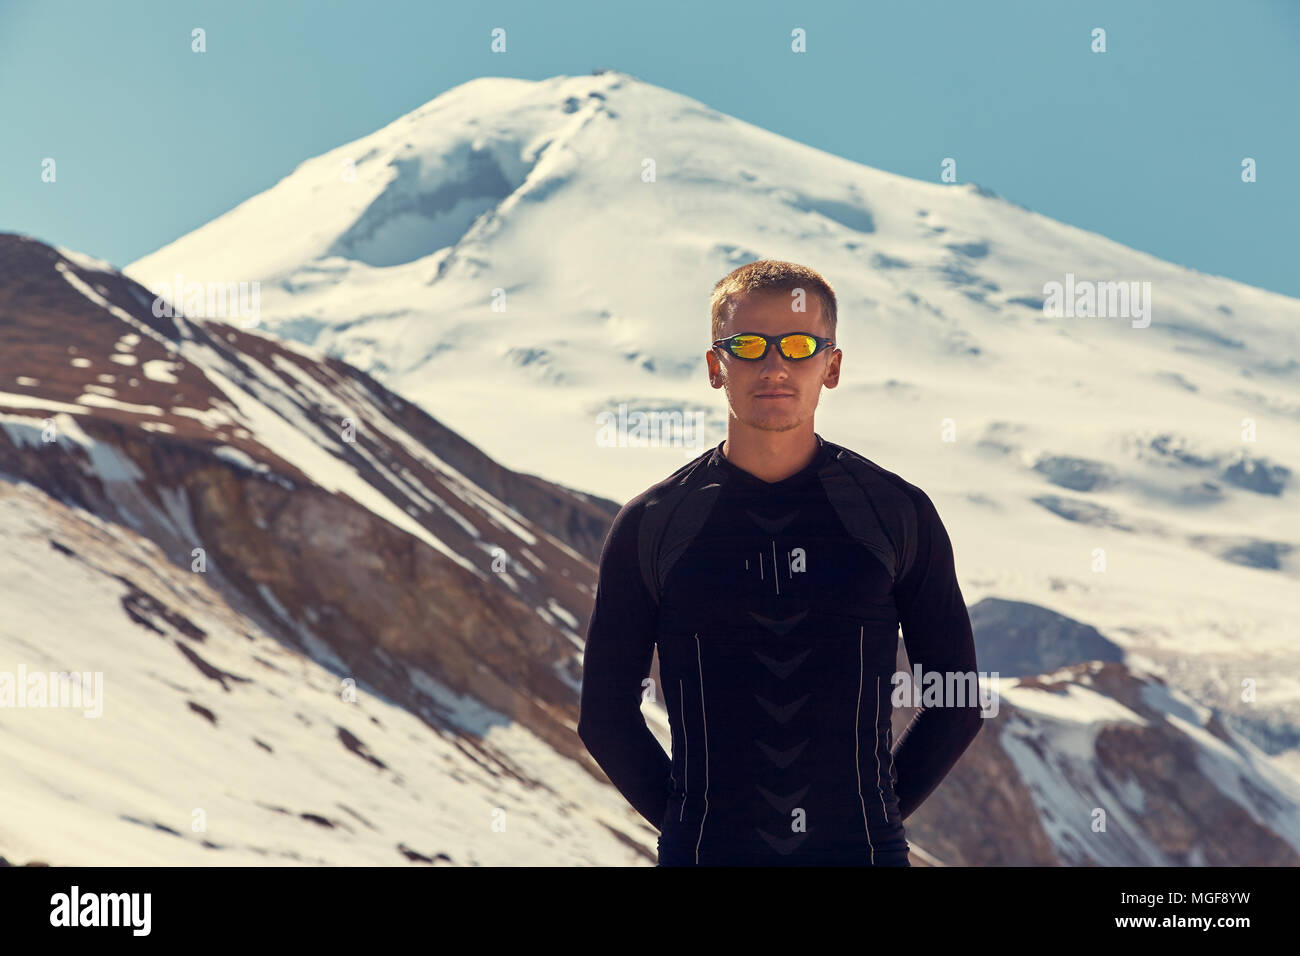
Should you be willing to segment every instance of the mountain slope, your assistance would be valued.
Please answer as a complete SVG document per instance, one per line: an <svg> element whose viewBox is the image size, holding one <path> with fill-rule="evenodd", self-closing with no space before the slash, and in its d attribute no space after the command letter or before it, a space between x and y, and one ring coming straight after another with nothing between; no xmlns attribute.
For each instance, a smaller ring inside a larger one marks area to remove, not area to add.
<svg viewBox="0 0 1300 956"><path fill-rule="evenodd" d="M416 408L341 362L231 326L153 316L144 290L121 276L22 237L0 237L0 474L33 494L29 505L10 500L5 587L10 612L3 628L5 674L34 658L77 672L102 671L110 694L105 713L139 697L137 719L164 729L191 699L207 713L238 712L272 738L288 724L264 696L287 696L265 670L334 685L315 708L336 702L349 679L375 715L424 721L423 739L438 736L493 777L507 775L525 789L562 790L540 772L590 776L590 785L565 783L563 791L596 788L611 820L631 821L575 735L583 631L594 580L594 560L616 505L505 470ZM102 719L63 749L69 768L140 738L137 724ZM501 733L544 756L530 771L488 739ZM29 724L11 724L12 766L32 768ZM213 707L194 669L242 701ZM339 737L344 742L366 739L354 709ZM463 849L466 819L454 815L444 823ZM180 735L157 745L165 755L194 742ZM644 836L623 840L644 857ZM102 555L89 565L80 556L92 545ZM72 540L52 529L75 525ZM21 794L41 805L40 788Z"/></svg>
<svg viewBox="0 0 1300 956"><path fill-rule="evenodd" d="M6 601L0 628L0 673L102 673L97 706L62 708L6 707L0 714L0 760L6 769L0 793L0 855L11 861L93 866L422 865L605 865L653 860L653 843L637 830L609 786L526 727L416 672L420 692L393 682L383 690L357 674L355 700L345 697L341 673L286 643L293 629L232 606L236 601L212 587L211 576L179 568L149 539L50 497L33 486L0 481L0 574Z"/></svg>
<svg viewBox="0 0 1300 956"><path fill-rule="evenodd" d="M993 866L1295 866L1300 864L1300 782L1251 742L1225 725L1221 716L1168 686L1159 676L1131 663L1089 661L1070 665L1040 676L998 681L999 709L939 790L908 821L908 838L948 865Z"/></svg>

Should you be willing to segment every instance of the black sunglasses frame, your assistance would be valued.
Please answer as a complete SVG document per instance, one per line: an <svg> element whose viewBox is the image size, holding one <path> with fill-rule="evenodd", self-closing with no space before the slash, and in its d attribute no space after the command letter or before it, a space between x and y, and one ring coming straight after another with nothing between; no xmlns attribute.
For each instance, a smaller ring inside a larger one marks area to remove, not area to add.
<svg viewBox="0 0 1300 956"><path fill-rule="evenodd" d="M810 359L828 348L834 347L834 341L805 332L798 331L771 336L755 332L738 332L731 336L713 342L713 347L720 348L725 347L726 353L743 361L762 361L767 355L770 349L775 345L782 357L788 361L800 362ZM816 348L808 356L792 357L780 348L780 342L788 337L797 335L812 338L816 343ZM739 336L757 337L764 340L764 348L759 356L752 358L737 355L730 347L730 343Z"/></svg>

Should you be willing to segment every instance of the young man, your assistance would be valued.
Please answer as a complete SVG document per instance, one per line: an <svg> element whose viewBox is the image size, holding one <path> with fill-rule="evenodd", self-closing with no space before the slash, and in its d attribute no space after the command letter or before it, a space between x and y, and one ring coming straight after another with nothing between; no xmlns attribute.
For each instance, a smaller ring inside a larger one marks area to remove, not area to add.
<svg viewBox="0 0 1300 956"><path fill-rule="evenodd" d="M660 833L659 865L909 865L903 821L941 781L982 727L976 698L919 711L893 748L890 699L900 623L909 659L924 674L977 673L970 621L956 578L950 540L928 495L891 472L815 433L813 420L821 389L838 385L842 353L834 345L837 299L815 270L766 259L737 269L716 284L712 300L712 347L706 356L712 386L725 389L730 408L727 440L628 502L616 516L602 549L596 600L587 635L578 734L615 786ZM671 760L647 727L639 708L656 643L672 741Z"/></svg>

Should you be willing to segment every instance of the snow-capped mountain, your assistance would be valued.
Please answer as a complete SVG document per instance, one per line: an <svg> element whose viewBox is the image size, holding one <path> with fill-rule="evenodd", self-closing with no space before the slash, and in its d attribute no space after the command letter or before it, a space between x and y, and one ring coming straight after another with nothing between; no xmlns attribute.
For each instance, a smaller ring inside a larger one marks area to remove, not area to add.
<svg viewBox="0 0 1300 956"><path fill-rule="evenodd" d="M801 145L620 72L542 80L483 78L459 86L374 133L303 163L275 186L125 269L143 283L259 281L262 328L321 348L367 370L511 467L623 501L725 436L726 404L703 374L711 286L735 266L760 257L788 259L816 267L837 289L844 374L839 388L822 396L818 430L928 490L953 536L964 594L1034 602L1091 625L1274 753L1300 745L1300 673L1294 650L1300 615L1300 520L1295 473L1300 466L1300 301L1167 262L1035 213L975 185L912 181ZM629 409L699 412L709 429L695 447L606 447L598 441L598 413ZM1054 317L1051 287L1137 282L1145 316Z"/></svg>
<svg viewBox="0 0 1300 956"><path fill-rule="evenodd" d="M71 864L621 864L653 860L653 832L603 779L574 733L582 635L595 583L595 556L617 505L505 469L421 410L337 358L226 323L154 315L148 292L98 261L21 237L0 236L0 725L1 861ZM980 657L1018 676L1000 683L1000 707L960 765L907 823L915 865L1300 863L1300 786L1258 747L1087 626L1030 603L987 599L971 608ZM662 702L642 706L661 744L670 747ZM75 692L79 707L39 707L32 695ZM894 714L898 733L913 711L902 706Z"/></svg>

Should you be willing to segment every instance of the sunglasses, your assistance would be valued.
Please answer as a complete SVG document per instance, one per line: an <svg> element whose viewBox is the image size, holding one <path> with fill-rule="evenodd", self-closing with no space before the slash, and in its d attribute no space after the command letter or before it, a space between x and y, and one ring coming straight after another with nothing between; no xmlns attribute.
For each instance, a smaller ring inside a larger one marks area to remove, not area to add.
<svg viewBox="0 0 1300 956"><path fill-rule="evenodd" d="M775 344L782 356L789 360L798 361L810 358L835 344L832 339L819 337L806 332L796 332L775 336L749 332L736 334L713 342L713 347L726 347L732 356L749 361L760 361L766 356L770 347Z"/></svg>

